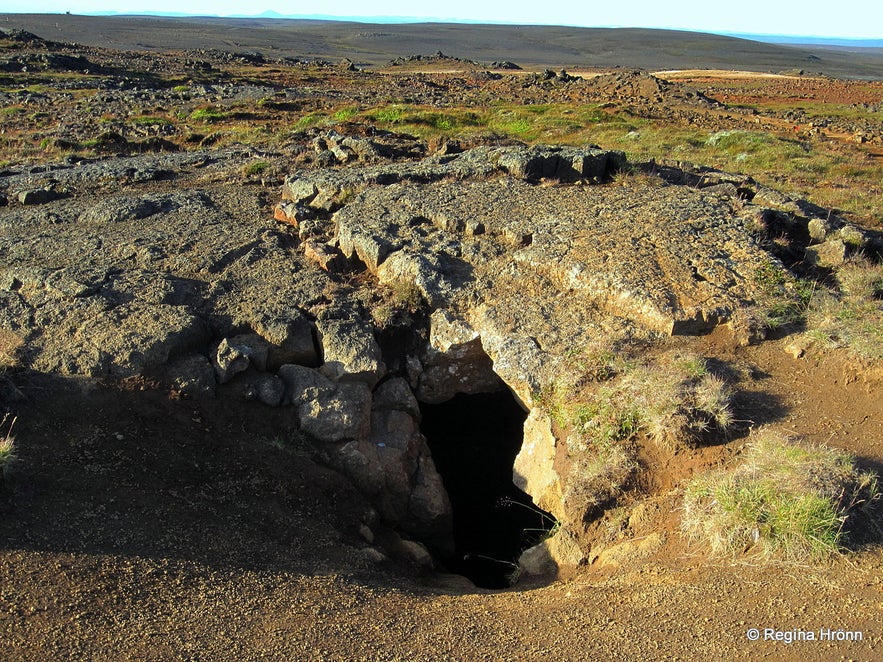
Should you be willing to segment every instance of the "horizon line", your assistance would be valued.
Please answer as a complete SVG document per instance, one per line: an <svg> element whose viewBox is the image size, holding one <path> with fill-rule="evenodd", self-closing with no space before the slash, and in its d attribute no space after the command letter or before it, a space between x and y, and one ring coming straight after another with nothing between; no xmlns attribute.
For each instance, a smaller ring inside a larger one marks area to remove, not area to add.
<svg viewBox="0 0 883 662"><path fill-rule="evenodd" d="M78 12L44 12L8 11L2 13L18 14L96 17L137 17L233 19L242 20L254 19L347 22L367 24L398 25L429 23L522 27L559 27L583 29L625 29L671 31L707 34L781 44L833 46L837 45L874 48L883 48L883 39L810 34L781 33L750 33L696 28L622 25L581 25L550 23L526 23L502 21L490 21L445 17L415 16L344 16L324 14L282 14L271 9L259 14L190 14L182 12L141 11L137 12L120 11Z"/></svg>

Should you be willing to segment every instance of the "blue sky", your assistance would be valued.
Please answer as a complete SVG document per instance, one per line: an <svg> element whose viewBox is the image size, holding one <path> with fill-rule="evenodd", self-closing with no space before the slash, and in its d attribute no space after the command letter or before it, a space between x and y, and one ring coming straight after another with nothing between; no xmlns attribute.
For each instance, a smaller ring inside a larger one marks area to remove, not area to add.
<svg viewBox="0 0 883 662"><path fill-rule="evenodd" d="M268 10L287 15L307 15L399 17L533 24L548 24L596 27L649 27L735 33L815 36L866 39L883 39L883 4L878 0L838 0L832 3L798 2L791 0L675 0L669 3L658 0L596 0L592 2L517 2L502 0L437 0L430 2L415 0L334 0L330 1L266 0L128 0L123 3L111 0L0 0L0 12L61 13L68 11L79 14L113 11L123 13L164 12L198 15L256 15Z"/></svg>

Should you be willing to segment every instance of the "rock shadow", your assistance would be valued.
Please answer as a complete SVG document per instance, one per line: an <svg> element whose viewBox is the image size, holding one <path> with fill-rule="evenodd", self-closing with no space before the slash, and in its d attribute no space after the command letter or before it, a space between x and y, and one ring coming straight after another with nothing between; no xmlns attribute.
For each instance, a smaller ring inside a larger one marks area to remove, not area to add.
<svg viewBox="0 0 883 662"><path fill-rule="evenodd" d="M87 555L117 555L194 562L212 567L308 574L324 571L351 575L374 568L371 578L385 573L359 555L365 544L358 536L359 527L370 518L371 506L343 475L313 462L313 448L300 436L292 411L224 398L183 400L170 398L169 392L138 378L103 386L89 380L33 374L17 375L16 383L28 401L15 405L17 461L8 476L6 493L0 496L0 549Z"/></svg>

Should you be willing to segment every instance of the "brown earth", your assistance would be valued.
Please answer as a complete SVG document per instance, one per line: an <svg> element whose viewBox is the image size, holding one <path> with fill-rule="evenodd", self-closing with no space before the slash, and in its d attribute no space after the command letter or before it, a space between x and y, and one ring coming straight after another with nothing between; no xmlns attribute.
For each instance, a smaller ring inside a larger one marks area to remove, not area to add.
<svg viewBox="0 0 883 662"><path fill-rule="evenodd" d="M20 383L32 403L20 409L16 431L22 452L0 520L0 657L11 660L88 659L540 660L639 659L878 659L883 641L880 627L883 561L879 536L847 555L814 565L762 564L750 558L708 560L702 547L687 545L678 532L678 486L686 476L738 454L741 438L697 457L677 459L658 472L659 492L638 511L611 513L595 527L599 546L620 544L571 577L545 585L522 584L501 593L473 588L456 577L417 570L399 558L378 566L361 551L366 545L356 531L368 508L339 476L314 464L305 449L278 440L292 426L273 412L260 416L230 403L182 401L139 380L90 390L36 376ZM713 336L688 343L751 373L738 399L738 415L855 452L871 469L883 466L880 379L835 356L788 357L780 340L749 348L731 348ZM745 634L750 627L819 632L820 627L862 633L863 641L750 642Z"/></svg>
<svg viewBox="0 0 883 662"><path fill-rule="evenodd" d="M395 58L439 52L484 63L509 60L528 68L614 67L641 68L645 70L704 67L772 72L795 69L847 78L883 79L883 53L877 48L821 47L814 45L780 45L717 35L673 30L589 28L558 26L478 25L442 23L376 24L333 21L191 17L175 18L143 16L84 16L69 14L0 14L4 27L20 27L50 39L145 53L191 48L205 48L264 54L267 58L290 57L338 61L345 57L361 66L382 67Z"/></svg>

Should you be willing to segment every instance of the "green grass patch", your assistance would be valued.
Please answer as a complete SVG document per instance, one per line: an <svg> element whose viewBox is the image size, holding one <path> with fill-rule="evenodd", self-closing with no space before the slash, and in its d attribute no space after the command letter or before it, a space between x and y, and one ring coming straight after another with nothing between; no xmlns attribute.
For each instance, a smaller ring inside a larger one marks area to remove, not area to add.
<svg viewBox="0 0 883 662"><path fill-rule="evenodd" d="M846 522L858 509L866 509L879 497L877 475L858 470L850 454L820 445L811 445L764 429L753 436L738 467L732 471L716 470L694 478L685 489L682 527L687 535L708 544L715 555L751 552L766 558L777 557L798 561L826 556L842 548Z"/></svg>
<svg viewBox="0 0 883 662"><path fill-rule="evenodd" d="M171 120L165 117L155 116L143 115L129 118L129 122L135 125L145 126L160 125L162 126L174 124Z"/></svg>
<svg viewBox="0 0 883 662"><path fill-rule="evenodd" d="M292 127L292 131L298 131L330 123L331 119L327 113L321 112L313 112L299 118Z"/></svg>
<svg viewBox="0 0 883 662"><path fill-rule="evenodd" d="M332 117L335 121L342 122L349 121L356 117L359 112L357 108L345 108L335 112Z"/></svg>
<svg viewBox="0 0 883 662"><path fill-rule="evenodd" d="M190 120L197 123L209 124L219 122L227 117L227 113L218 110L218 109L211 107L206 108L199 108L192 111L189 115Z"/></svg>
<svg viewBox="0 0 883 662"><path fill-rule="evenodd" d="M266 171L271 168L271 164L266 161L257 161L252 163L251 163L244 168L244 174L247 176L252 176L260 174Z"/></svg>

